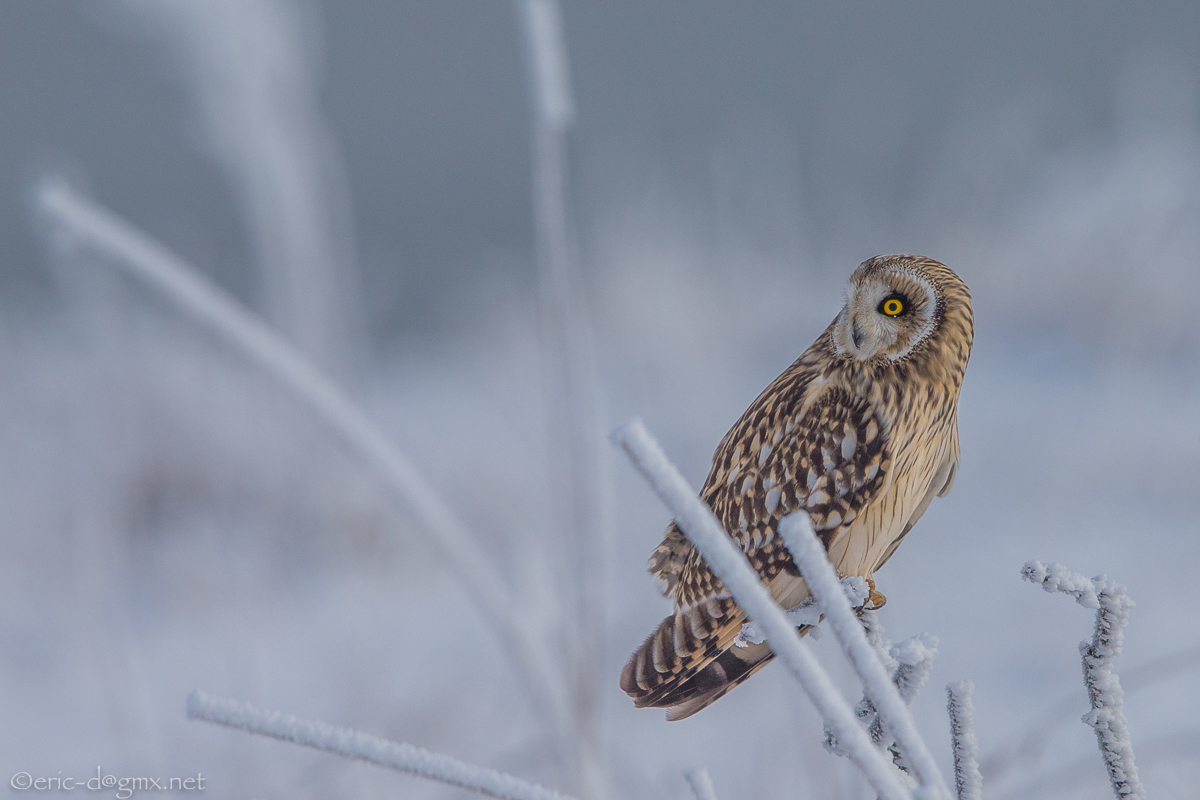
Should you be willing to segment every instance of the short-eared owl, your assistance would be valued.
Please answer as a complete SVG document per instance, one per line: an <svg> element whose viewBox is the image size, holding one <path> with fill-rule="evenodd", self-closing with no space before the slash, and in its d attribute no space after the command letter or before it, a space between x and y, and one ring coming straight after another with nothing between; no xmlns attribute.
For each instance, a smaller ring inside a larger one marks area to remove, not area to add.
<svg viewBox="0 0 1200 800"><path fill-rule="evenodd" d="M839 575L872 578L927 509L934 496L949 492L958 462L957 403L973 340L973 319L968 287L946 266L921 256L880 256L863 263L850 278L845 306L823 334L752 403L718 446L701 494L783 607L792 609L808 597L808 589L776 532L783 516L801 509L807 511ZM703 709L764 666L773 656L767 644L750 644L737 636L748 619L673 522L648 566L676 608L633 655L621 675L621 687L641 707L668 707L668 720L682 719ZM873 592L875 606L885 599Z"/></svg>

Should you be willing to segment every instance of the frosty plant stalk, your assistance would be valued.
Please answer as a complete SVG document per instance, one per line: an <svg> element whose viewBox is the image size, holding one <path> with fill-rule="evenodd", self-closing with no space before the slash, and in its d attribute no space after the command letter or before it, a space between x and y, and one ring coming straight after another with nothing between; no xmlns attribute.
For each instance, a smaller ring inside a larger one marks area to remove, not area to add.
<svg viewBox="0 0 1200 800"><path fill-rule="evenodd" d="M211 696L199 691L193 691L187 701L188 718L206 721L333 753L351 759L360 760L390 769L465 788L504 800L574 800L568 796L504 773L463 762L446 755L431 752L406 743L397 743L354 730L302 719L276 711L262 709L233 700Z"/></svg>
<svg viewBox="0 0 1200 800"><path fill-rule="evenodd" d="M980 773L978 761L978 743L974 732L973 721L974 709L972 699L974 685L969 681L961 681L947 685L947 709L951 723L951 736L954 755L956 793L958 800L982 800L982 777Z"/></svg>
<svg viewBox="0 0 1200 800"><path fill-rule="evenodd" d="M1041 585L1046 591L1068 594L1085 608L1097 609L1093 640L1080 642L1084 680L1091 705L1090 711L1082 720L1094 729L1115 795L1120 800L1145 800L1145 791L1139 779L1123 707L1124 694L1117 675L1113 669L1113 661L1121 651L1124 630L1132 603L1124 587L1113 582L1103 575L1090 579L1054 563L1045 565L1035 560L1026 563L1021 571L1024 579Z"/></svg>
<svg viewBox="0 0 1200 800"><path fill-rule="evenodd" d="M597 670L602 665L607 551L609 537L609 474L602 453L604 431L597 398L601 397L592 333L584 300L580 258L572 240L567 178L566 133L575 118L562 13L558 0L516 0L526 51L532 101L532 179L541 347L547 412L550 470L558 485L550 495L558 498L558 524L566 533L552 543L564 613L559 627L566 646L565 669L576 730L575 766L585 800L597 800L607 794L599 686L604 685Z"/></svg>
<svg viewBox="0 0 1200 800"><path fill-rule="evenodd" d="M937 638L927 634L918 634L892 647L884 635L875 611L867 609L859 612L869 642L886 669L891 671L892 679L902 700L911 707L917 695L927 682L937 650ZM878 712L870 698L865 695L855 707L856 714L867 724L872 741L892 752L895 764L907 766L893 738L885 728L884 719ZM831 731L826 730L825 749L838 755L845 755Z"/></svg>
<svg viewBox="0 0 1200 800"><path fill-rule="evenodd" d="M718 800L712 780L706 768L702 766L690 770L685 773L685 777L694 796L695 800Z"/></svg>
<svg viewBox="0 0 1200 800"><path fill-rule="evenodd" d="M866 694L882 718L885 726L894 738L906 764L916 779L922 797L949 797L949 793L928 748L916 728L911 711L868 638L852 608L823 546L817 538L806 513L798 512L783 518L779 527L780 534L848 659L861 679Z"/></svg>
<svg viewBox="0 0 1200 800"><path fill-rule="evenodd" d="M901 774L874 745L847 703L780 607L774 601L752 567L721 526L709 507L697 496L638 419L615 431L612 438L626 453L674 515L677 522L739 605L765 634L772 650L795 677L824 720L834 732L851 759L883 800L907 800L912 797ZM836 592L845 601L839 582L835 578Z"/></svg>
<svg viewBox="0 0 1200 800"><path fill-rule="evenodd" d="M327 376L265 323L173 253L120 218L70 189L64 182L46 178L36 192L37 207L55 227L54 242L69 253L78 248L92 250L160 292L195 319L215 331L304 402L356 452L375 468L392 492L409 508L447 559L465 589L519 667L531 699L556 745L566 751L575 734L567 693L548 650L511 590L477 544L476 538L408 458Z"/></svg>

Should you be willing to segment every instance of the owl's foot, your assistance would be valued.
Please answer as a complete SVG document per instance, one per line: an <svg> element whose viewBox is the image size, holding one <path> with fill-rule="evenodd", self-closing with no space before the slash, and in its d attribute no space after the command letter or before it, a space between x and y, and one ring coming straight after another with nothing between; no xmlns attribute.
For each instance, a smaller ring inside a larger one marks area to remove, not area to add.
<svg viewBox="0 0 1200 800"><path fill-rule="evenodd" d="M870 593L866 603L863 605L864 610L877 610L883 607L886 603L886 597L881 593L877 591L875 583L872 579L866 579L870 589Z"/></svg>

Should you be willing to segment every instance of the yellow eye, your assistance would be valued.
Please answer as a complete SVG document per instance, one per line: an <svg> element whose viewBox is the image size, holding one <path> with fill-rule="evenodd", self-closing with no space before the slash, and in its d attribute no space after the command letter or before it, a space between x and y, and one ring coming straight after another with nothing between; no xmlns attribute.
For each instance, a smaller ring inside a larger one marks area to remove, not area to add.
<svg viewBox="0 0 1200 800"><path fill-rule="evenodd" d="M903 302L900 298L892 297L884 300L878 309L885 315L893 317L900 315L904 311L905 307Z"/></svg>

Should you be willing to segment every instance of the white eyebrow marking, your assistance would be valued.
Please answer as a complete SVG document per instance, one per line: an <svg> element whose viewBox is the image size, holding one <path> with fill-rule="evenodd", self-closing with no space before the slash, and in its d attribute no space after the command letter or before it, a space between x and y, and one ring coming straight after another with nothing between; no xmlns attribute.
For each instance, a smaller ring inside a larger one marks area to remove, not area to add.
<svg viewBox="0 0 1200 800"><path fill-rule="evenodd" d="M925 290L926 298L927 319L918 334L913 340L909 347L897 353L889 354L889 358L894 361L902 358L907 355L919 344L924 341L932 334L935 321L938 302L938 296L931 282L922 276L909 269L897 269L896 272L901 272L916 282Z"/></svg>

